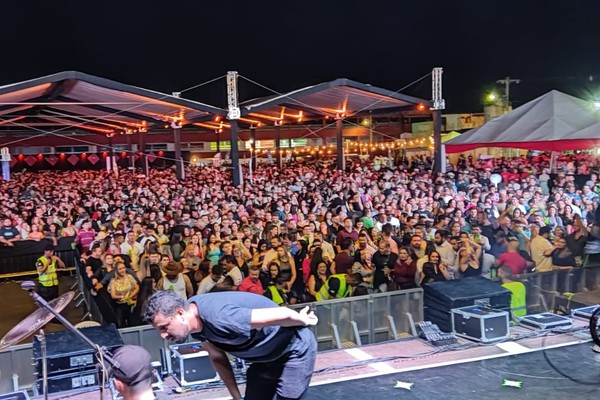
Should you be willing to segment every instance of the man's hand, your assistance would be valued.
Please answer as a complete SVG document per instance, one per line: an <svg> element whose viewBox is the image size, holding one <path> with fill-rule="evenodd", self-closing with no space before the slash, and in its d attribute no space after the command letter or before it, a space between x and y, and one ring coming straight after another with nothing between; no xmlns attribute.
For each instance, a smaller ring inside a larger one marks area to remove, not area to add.
<svg viewBox="0 0 600 400"><path fill-rule="evenodd" d="M310 308L309 306L305 306L299 313L306 327L307 326L315 326L318 322L318 318Z"/></svg>

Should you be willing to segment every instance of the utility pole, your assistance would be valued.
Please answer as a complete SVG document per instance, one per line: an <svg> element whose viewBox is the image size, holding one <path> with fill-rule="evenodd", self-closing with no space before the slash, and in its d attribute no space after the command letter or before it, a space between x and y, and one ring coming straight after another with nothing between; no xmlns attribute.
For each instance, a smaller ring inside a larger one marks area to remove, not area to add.
<svg viewBox="0 0 600 400"><path fill-rule="evenodd" d="M501 84L505 85L505 105L507 108L510 104L509 97L510 89L510 85L514 83L519 84L520 83L520 79L511 79L508 75L506 78L502 79L496 81L497 84Z"/></svg>

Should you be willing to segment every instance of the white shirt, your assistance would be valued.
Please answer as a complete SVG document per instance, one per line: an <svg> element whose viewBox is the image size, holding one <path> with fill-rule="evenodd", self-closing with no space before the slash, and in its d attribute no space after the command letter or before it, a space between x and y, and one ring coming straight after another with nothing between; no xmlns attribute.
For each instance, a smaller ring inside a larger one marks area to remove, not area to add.
<svg viewBox="0 0 600 400"><path fill-rule="evenodd" d="M187 301L186 285L182 274L181 273L177 275L177 280L174 282L170 280L165 276L163 279L163 290L172 290L182 298Z"/></svg>
<svg viewBox="0 0 600 400"><path fill-rule="evenodd" d="M215 282L210 275L206 277L200 282L200 283L198 287L197 294L202 294L210 292L215 285L224 281L225 277L221 276L218 282Z"/></svg>

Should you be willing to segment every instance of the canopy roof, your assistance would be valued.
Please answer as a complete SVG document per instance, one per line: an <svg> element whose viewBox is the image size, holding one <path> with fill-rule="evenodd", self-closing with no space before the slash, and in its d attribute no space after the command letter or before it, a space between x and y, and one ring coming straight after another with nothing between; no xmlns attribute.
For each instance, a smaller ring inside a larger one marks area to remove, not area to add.
<svg viewBox="0 0 600 400"><path fill-rule="evenodd" d="M529 102L502 116L494 119L479 127L466 132L460 136L445 143L446 151L450 153L462 152L482 147L503 147L529 149L547 151L561 151L583 149L600 146L600 112L594 108L592 103L555 90Z"/></svg>
<svg viewBox="0 0 600 400"><path fill-rule="evenodd" d="M431 105L429 101L346 79L342 78L289 92L284 94L248 101L241 104L242 115L248 119L264 120L273 122L287 119L299 122L327 117L348 117L379 113L388 113L396 111L414 110L416 105L423 104L428 109Z"/></svg>
<svg viewBox="0 0 600 400"><path fill-rule="evenodd" d="M66 71L22 82L0 86L0 124L3 130L41 130L50 128L75 127L82 130L108 134L144 131L156 126L168 124L186 125L208 120L225 115L225 110L194 101L105 79L75 71Z"/></svg>

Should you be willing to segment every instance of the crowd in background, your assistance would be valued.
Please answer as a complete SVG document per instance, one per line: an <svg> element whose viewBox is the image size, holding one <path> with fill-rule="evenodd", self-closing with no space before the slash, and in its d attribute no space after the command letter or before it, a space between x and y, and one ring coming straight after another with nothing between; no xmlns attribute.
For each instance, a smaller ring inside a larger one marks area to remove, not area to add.
<svg viewBox="0 0 600 400"><path fill-rule="evenodd" d="M292 163L283 168L260 165L239 189L233 186L227 168L194 167L186 171L186 180L178 182L172 169L151 169L147 176L127 170L121 171L118 180L105 171L27 172L14 174L10 182L0 181L0 246L13 246L16 241L48 239L55 243L63 236L73 237L81 252L86 283L107 320L121 327L139 324L143 301L155 290L173 290L185 298L197 293L221 290L240 290L267 296L281 305L413 288L432 282L474 276L493 277L499 267L516 276L527 272L579 267L596 259L600 254L598 156L582 154L558 157L551 174L549 157L543 154L528 157L475 159L463 156L443 174L433 175L428 157L405 158L393 167L376 168L364 162L354 162L344 172L312 163Z"/></svg>

